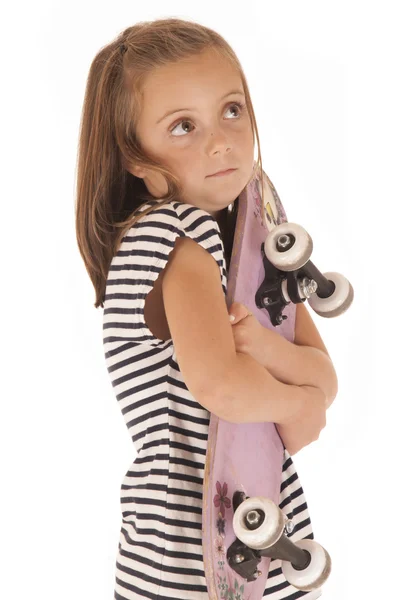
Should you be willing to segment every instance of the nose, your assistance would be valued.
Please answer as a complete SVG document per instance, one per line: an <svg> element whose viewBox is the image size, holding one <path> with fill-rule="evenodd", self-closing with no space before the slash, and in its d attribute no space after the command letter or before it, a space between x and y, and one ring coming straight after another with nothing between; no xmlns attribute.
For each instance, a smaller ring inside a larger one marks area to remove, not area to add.
<svg viewBox="0 0 401 600"><path fill-rule="evenodd" d="M214 154L217 152L223 152L221 153L231 152L232 146L226 134L220 129L216 127L210 134L208 141L208 151L210 154Z"/></svg>

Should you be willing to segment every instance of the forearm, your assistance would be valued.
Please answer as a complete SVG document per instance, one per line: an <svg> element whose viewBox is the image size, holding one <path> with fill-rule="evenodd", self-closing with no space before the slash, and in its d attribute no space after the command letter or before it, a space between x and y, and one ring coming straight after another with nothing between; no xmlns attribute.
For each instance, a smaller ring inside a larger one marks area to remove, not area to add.
<svg viewBox="0 0 401 600"><path fill-rule="evenodd" d="M328 355L319 349L309 346L300 346L288 341L282 336L277 334L273 348L270 337L266 344L266 353L263 359L263 366L277 379L283 383L300 386L306 385L316 387L322 390L327 399L327 408L331 405L338 392L338 382L335 370L331 360Z"/></svg>
<svg viewBox="0 0 401 600"><path fill-rule="evenodd" d="M246 354L237 352L235 359L229 366L227 371L222 377L220 386L214 386L205 397L199 399L200 403L224 420L235 423L273 422L283 424L291 422L301 414L305 405L310 403L310 398L319 397L323 395L321 391L315 388L296 386L280 382L262 365L252 357Z"/></svg>

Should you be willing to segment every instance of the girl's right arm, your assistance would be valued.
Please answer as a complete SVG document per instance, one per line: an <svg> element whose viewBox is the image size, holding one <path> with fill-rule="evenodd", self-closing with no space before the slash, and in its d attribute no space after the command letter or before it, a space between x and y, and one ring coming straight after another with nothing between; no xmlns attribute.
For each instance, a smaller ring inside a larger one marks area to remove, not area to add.
<svg viewBox="0 0 401 600"><path fill-rule="evenodd" d="M257 422L274 422L280 424L292 423L303 412L306 405L316 403L320 391L315 388L285 384L277 380L261 365L251 357L236 350L218 265L211 255L191 238L178 238L163 273L162 292L166 316L181 373L189 390L201 405L221 418L234 423Z"/></svg>

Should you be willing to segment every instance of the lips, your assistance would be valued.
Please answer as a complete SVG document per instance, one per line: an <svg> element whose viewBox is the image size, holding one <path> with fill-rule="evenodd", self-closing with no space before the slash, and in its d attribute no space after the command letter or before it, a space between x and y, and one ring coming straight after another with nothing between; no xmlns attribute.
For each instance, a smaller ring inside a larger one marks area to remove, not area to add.
<svg viewBox="0 0 401 600"><path fill-rule="evenodd" d="M231 168L227 169L224 169L215 173L209 175L206 177L211 177L211 176L227 174L236 170L235 168Z"/></svg>

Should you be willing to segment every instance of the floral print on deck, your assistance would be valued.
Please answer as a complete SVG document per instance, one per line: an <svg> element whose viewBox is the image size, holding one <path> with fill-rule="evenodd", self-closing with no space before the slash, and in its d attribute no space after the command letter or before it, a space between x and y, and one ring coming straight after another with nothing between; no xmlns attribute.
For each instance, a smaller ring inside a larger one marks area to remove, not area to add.
<svg viewBox="0 0 401 600"><path fill-rule="evenodd" d="M214 507L219 510L216 522L216 526L218 534L215 539L215 546L214 548L217 560L218 570L222 571L222 575L217 573L217 578L218 582L217 586L219 591L221 600L244 600L244 584L240 584L234 571L230 569L227 574L226 555L227 550L224 541L225 535L226 509L231 509L232 505L228 495L228 487L225 481L222 486L218 480L216 486L217 493L214 498ZM232 511L228 510L229 518L232 518Z"/></svg>
<svg viewBox="0 0 401 600"><path fill-rule="evenodd" d="M231 506L231 502L227 496L228 487L226 482L224 483L222 488L220 483L221 482L217 481L216 486L218 492L214 498L214 505L216 508L220 508L223 519L225 515L225 507L230 508Z"/></svg>
<svg viewBox="0 0 401 600"><path fill-rule="evenodd" d="M218 561L219 569L224 569L226 550L222 536L218 536L215 541L215 551L217 556L219 560Z"/></svg>

